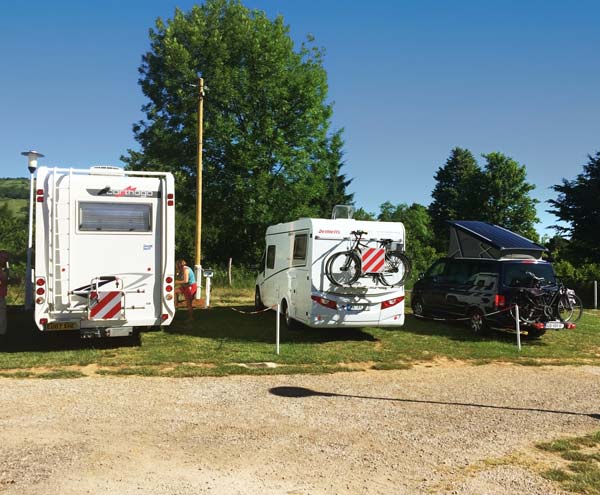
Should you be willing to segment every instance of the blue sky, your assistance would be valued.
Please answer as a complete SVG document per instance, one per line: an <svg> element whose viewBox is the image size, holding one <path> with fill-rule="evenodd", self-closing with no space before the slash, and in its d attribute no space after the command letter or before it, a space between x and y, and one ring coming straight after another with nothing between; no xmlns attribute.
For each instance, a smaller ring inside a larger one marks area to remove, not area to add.
<svg viewBox="0 0 600 495"><path fill-rule="evenodd" d="M334 103L333 128L345 128L346 173L355 179L351 186L357 205L374 212L383 201L429 204L436 170L444 163L454 145L469 148L475 155L500 150L527 166L528 180L537 186L533 196L539 199L540 234L553 233L545 228L556 221L543 202L554 195L548 187L581 172L588 155L600 150L600 1L421 1L245 0L245 6L265 10L270 17L282 13L297 43L311 33L326 51L325 64L329 79L330 100ZM26 176L26 162L19 152L33 148L47 155L41 162L50 165L84 167L94 164L120 164L119 157L129 148L138 149L130 125L143 117L140 109L145 100L137 83L141 55L148 49L148 31L157 17L170 18L176 6L186 10L195 2L166 0L44 1L1 0L0 11L0 176Z"/></svg>

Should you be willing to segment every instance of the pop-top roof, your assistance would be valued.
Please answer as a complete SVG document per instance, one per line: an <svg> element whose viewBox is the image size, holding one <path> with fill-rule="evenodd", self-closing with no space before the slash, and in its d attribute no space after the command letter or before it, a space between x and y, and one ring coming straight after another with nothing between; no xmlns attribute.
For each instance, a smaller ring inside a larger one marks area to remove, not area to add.
<svg viewBox="0 0 600 495"><path fill-rule="evenodd" d="M531 258L540 259L545 248L524 237L502 227L484 222L478 221L448 221L451 227L449 257L458 257L491 258L495 259L507 257L512 258Z"/></svg>

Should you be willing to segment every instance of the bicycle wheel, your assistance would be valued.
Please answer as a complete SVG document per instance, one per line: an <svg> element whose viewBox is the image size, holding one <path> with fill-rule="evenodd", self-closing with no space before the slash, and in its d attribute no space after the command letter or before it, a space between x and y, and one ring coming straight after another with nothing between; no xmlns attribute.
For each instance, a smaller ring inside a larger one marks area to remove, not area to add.
<svg viewBox="0 0 600 495"><path fill-rule="evenodd" d="M566 322L574 322L578 321L581 317L583 312L583 306L581 301L579 297L573 294L569 295L564 295L559 299L558 304L558 315L561 321Z"/></svg>
<svg viewBox="0 0 600 495"><path fill-rule="evenodd" d="M403 285L410 273L411 269L411 264L410 260L403 252L397 251L391 251L386 253L385 258L385 262L383 272L379 274L380 281L385 285L390 287Z"/></svg>
<svg viewBox="0 0 600 495"><path fill-rule="evenodd" d="M523 296L516 296L510 303L511 308L510 313L512 317L516 322L516 310L515 306L518 305L519 309L519 321L523 323L529 324L537 322L541 319L543 313L543 309L528 298Z"/></svg>
<svg viewBox="0 0 600 495"><path fill-rule="evenodd" d="M337 252L327 260L325 267L325 275L332 284L339 287L350 285L357 281L361 274L361 261L357 254L352 251Z"/></svg>

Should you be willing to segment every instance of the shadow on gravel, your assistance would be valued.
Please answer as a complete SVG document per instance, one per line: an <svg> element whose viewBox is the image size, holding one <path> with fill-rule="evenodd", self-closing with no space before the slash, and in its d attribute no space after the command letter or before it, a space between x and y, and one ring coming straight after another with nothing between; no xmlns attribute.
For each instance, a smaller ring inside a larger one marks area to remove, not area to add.
<svg viewBox="0 0 600 495"><path fill-rule="evenodd" d="M194 315L194 321L189 323L184 321L177 314L175 321L168 327L163 330L167 333L179 334L232 341L247 342L261 342L272 343L275 335L276 317L273 310L258 314L250 314L254 309L247 306L237 306L233 309L228 307L217 307L209 309L196 311ZM344 341L378 341L375 337L359 328L336 328L316 329L300 325L298 330L289 331L282 322L280 329L281 339L287 343L314 343Z"/></svg>
<svg viewBox="0 0 600 495"><path fill-rule="evenodd" d="M538 412L543 413L589 417L593 419L600 420L600 414L594 413L589 414L576 412L535 408L530 408L507 406L501 406L481 404L424 400L392 398L350 395L333 393L315 391L302 387L282 386L269 389L270 393L277 396L289 398L301 398L317 396L324 397L338 397L364 399L374 400L391 401L407 403L440 405L449 406L467 407L513 411Z"/></svg>

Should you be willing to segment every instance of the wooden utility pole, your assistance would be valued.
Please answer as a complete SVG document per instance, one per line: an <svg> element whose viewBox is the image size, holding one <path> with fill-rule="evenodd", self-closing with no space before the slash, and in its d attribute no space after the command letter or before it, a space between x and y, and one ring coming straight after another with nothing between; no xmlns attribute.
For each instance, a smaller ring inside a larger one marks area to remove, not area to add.
<svg viewBox="0 0 600 495"><path fill-rule="evenodd" d="M202 212L202 172L203 168L202 163L203 133L203 109L204 87L204 81L202 77L198 78L198 130L197 153L197 185L196 224L195 268L198 287L201 287L202 268L201 263L201 234ZM196 299L200 299L201 295L201 290L196 290Z"/></svg>

